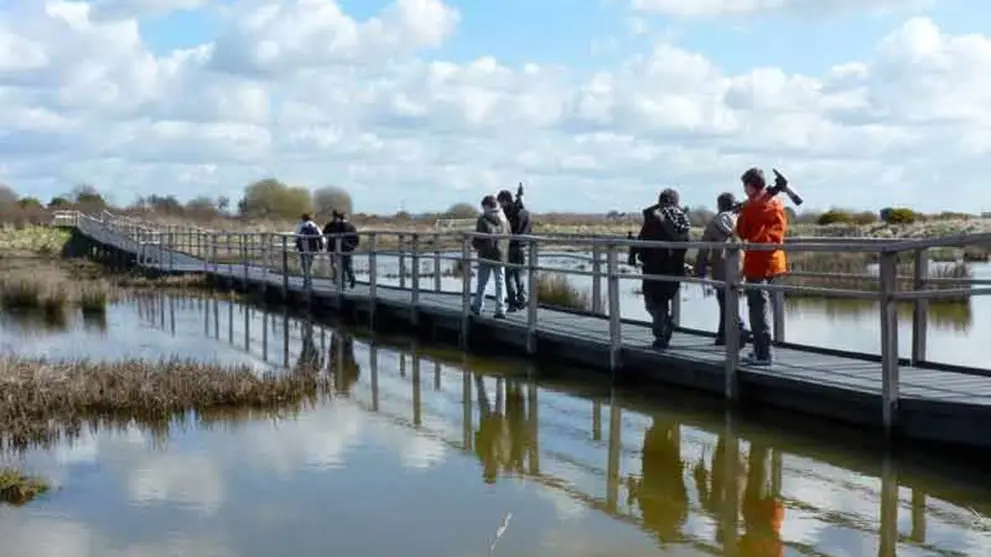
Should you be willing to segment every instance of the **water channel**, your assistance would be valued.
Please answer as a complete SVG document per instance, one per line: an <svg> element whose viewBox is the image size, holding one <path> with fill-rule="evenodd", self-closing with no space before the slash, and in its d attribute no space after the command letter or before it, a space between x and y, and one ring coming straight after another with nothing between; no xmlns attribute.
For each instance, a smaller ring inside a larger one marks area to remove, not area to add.
<svg viewBox="0 0 991 557"><path fill-rule="evenodd" d="M0 347L19 355L114 361L127 356L154 359L176 356L250 365L258 369L291 369L303 359L334 375L336 395L293 417L176 422L164 436L134 427L112 430L91 427L52 449L27 452L22 465L54 479L59 489L22 508L0 507L2 555L77 557L103 555L294 556L567 556L991 555L991 482L978 473L942 473L904 459L853 450L815 437L797 437L696 407L689 396L667 397L612 391L600 381L566 370L541 370L518 360L483 360L401 339L387 339L225 299L158 295L141 296L110 306L104 316L71 314L55 325L8 314L0 321ZM491 553L495 532L509 522Z"/></svg>

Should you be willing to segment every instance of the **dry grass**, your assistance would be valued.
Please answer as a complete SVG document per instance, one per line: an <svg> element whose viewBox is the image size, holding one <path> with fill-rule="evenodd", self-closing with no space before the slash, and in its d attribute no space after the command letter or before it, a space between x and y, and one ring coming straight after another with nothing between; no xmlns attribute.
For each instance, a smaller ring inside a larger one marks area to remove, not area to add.
<svg viewBox="0 0 991 557"><path fill-rule="evenodd" d="M0 468L0 502L17 506L21 506L29 502L38 496L47 492L50 488L47 482L43 479L26 474L18 468L7 466Z"/></svg>
<svg viewBox="0 0 991 557"><path fill-rule="evenodd" d="M119 298L119 292L106 280L82 280L58 260L40 258L35 256L20 257L3 255L0 260L0 305L9 310L39 310L49 313L59 312L67 306L77 306L90 311L105 308L107 303Z"/></svg>
<svg viewBox="0 0 991 557"><path fill-rule="evenodd" d="M856 253L839 254L825 253L808 253L789 259L789 271L796 274L783 278L783 284L820 288L876 291L879 287L876 272L872 274L873 257L868 254ZM954 263L930 267L929 277L933 279L947 279L966 280L973 276L966 263ZM899 288L907 289L911 287L911 279L913 271L913 264L911 260L900 262L898 266ZM926 289L952 289L966 287L966 284L955 284L951 282L927 283ZM788 293L788 296L802 296L797 293ZM858 275L860 276L843 277L834 275ZM820 276L800 276L804 273Z"/></svg>
<svg viewBox="0 0 991 557"><path fill-rule="evenodd" d="M586 291L575 287L568 280L566 275L554 273L541 273L537 280L537 300L542 305L586 311L590 311L592 307L590 294Z"/></svg>
<svg viewBox="0 0 991 557"><path fill-rule="evenodd" d="M198 413L223 412L235 408L263 411L297 409L303 404L316 402L320 394L330 392L330 378L316 373L306 372L284 373L258 373L244 366L224 366L177 359L157 361L129 360L113 363L79 361L61 362L26 359L9 356L0 358L0 447L6 450L21 450L36 444L46 445L80 428L86 420L108 419L116 423L126 423L133 420L145 424L166 424L178 414L193 411Z"/></svg>

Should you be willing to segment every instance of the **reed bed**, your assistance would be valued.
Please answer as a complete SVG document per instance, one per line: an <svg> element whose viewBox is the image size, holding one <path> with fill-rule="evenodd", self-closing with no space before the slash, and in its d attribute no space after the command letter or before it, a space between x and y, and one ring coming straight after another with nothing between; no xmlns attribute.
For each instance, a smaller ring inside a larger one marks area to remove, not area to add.
<svg viewBox="0 0 991 557"><path fill-rule="evenodd" d="M69 306L77 306L90 311L105 308L106 304L119 298L119 293L115 287L106 280L81 280L74 278L55 261L37 260L25 265L9 265L10 259L4 259L4 265L0 265L3 274L0 278L0 305L9 310L38 310L48 313L56 313Z"/></svg>
<svg viewBox="0 0 991 557"><path fill-rule="evenodd" d="M790 258L788 271L794 275L786 275L782 280L783 284L820 288L872 291L877 291L879 287L876 265L868 254L854 254L810 253L803 256ZM948 263L930 266L928 278L939 282L928 282L923 287L928 290L969 288L967 280L972 278L972 273L967 263ZM912 289L913 263L910 257L908 261L900 261L898 265L898 288L904 290ZM806 294L790 292L789 297L806 296ZM941 301L965 301L968 296L962 296L958 299ZM819 297L815 293L808 296ZM801 276L805 274L814 276Z"/></svg>
<svg viewBox="0 0 991 557"><path fill-rule="evenodd" d="M586 311L592 310L591 296L587 291L576 287L569 282L566 275L555 273L541 273L537 280L537 299L540 304L550 306Z"/></svg>
<svg viewBox="0 0 991 557"><path fill-rule="evenodd" d="M297 408L303 403L316 401L319 395L330 392L330 377L305 370L292 373L257 372L245 366L226 366L176 358L158 361L131 359L113 363L82 361L48 361L6 356L0 358L0 449L19 449L56 440L67 431L78 430L84 421L107 418L119 422L132 420L142 423L166 423L179 414L192 411L206 414L236 408L262 410Z"/></svg>
<svg viewBox="0 0 991 557"><path fill-rule="evenodd" d="M23 506L38 496L47 492L50 488L48 482L41 478L27 474L17 467L3 465L0 469L0 502L16 506Z"/></svg>

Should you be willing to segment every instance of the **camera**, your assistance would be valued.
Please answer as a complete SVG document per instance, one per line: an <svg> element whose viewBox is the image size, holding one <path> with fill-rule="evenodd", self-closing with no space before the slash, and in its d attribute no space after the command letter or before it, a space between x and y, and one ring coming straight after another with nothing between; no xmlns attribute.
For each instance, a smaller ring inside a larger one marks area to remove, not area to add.
<svg viewBox="0 0 991 557"><path fill-rule="evenodd" d="M769 197L773 197L783 192L789 197L793 204L800 206L804 203L804 199L789 185L789 181L781 172L776 169L772 169L775 177L774 184L766 188L766 192ZM746 201L736 203L733 208L733 212L739 212L742 208Z"/></svg>

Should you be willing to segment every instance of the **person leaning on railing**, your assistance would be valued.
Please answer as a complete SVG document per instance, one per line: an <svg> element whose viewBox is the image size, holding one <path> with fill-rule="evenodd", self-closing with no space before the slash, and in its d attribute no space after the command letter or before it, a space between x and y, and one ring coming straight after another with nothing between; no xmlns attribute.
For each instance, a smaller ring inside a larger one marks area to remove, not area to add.
<svg viewBox="0 0 991 557"><path fill-rule="evenodd" d="M736 204L736 198L731 192L721 193L717 198L717 214L706 224L701 241L711 243L726 243L732 241L735 237L735 230L737 218L734 208ZM713 280L726 281L725 250L719 249L701 248L698 252L694 266L696 274L699 278L704 278L709 274ZM722 346L726 344L725 305L725 288L719 287L715 289L719 310L719 324L716 333L715 345ZM748 333L741 321L739 325L740 337L740 348L742 349L748 339Z"/></svg>
<svg viewBox="0 0 991 557"><path fill-rule="evenodd" d="M777 198L767 194L764 173L758 168L750 168L740 176L748 199L741 208L736 226L737 236L746 243L783 245L787 230L787 218L783 203ZM770 292L766 290L747 290L747 300L754 350L745 360L745 364L765 366L772 364L771 337ZM745 281L752 284L771 284L779 276L787 272L787 257L782 249L772 251L744 250L743 276Z"/></svg>

